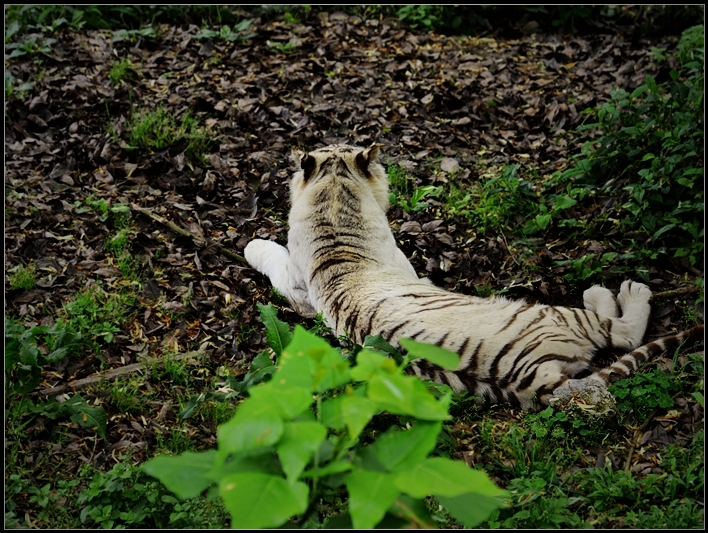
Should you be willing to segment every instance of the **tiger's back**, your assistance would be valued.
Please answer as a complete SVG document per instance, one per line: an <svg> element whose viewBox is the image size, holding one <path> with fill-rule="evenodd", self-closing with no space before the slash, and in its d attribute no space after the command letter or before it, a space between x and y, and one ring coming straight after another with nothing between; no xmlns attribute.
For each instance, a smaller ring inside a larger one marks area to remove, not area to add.
<svg viewBox="0 0 708 533"><path fill-rule="evenodd" d="M606 386L612 374L625 375L636 369L636 361L650 357L666 347L663 340L633 356L632 351L639 348L649 320L651 291L645 285L626 280L617 298L608 290L597 285L584 292L585 309L533 305L496 296L485 299L448 292L419 277L396 243L387 221L388 182L385 170L377 161L378 147L364 149L343 145L336 145L295 156L300 168L291 181L292 206L289 219L288 250L270 241L252 240L244 251L250 264L269 277L276 288L289 299L295 310L308 317L320 310L337 335L349 334L354 341L361 343L367 334L380 334L394 345L403 337L434 344L460 354L461 361L457 371L445 371L421 360L413 369L418 376L449 384L455 391L466 389L491 402L506 401L526 409L548 404L554 390L573 381L574 377L589 367L596 350L610 346L631 352L612 366L589 377ZM702 337L702 325L670 340L679 341Z"/></svg>

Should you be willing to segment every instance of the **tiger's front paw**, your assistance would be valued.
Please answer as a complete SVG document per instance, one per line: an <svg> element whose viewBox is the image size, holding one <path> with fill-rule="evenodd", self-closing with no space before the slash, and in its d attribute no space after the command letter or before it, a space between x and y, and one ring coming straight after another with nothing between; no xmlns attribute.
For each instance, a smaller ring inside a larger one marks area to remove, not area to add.
<svg viewBox="0 0 708 533"><path fill-rule="evenodd" d="M248 243L244 250L244 256L251 267L252 267L262 273L264 272L264 266L270 250L273 243L272 242L260 239L255 239Z"/></svg>
<svg viewBox="0 0 708 533"><path fill-rule="evenodd" d="M637 307L643 309L647 307L652 297L652 293L648 286L638 282L634 282L630 280L627 280L622 283L617 299L621 307L624 314L631 312L633 308Z"/></svg>

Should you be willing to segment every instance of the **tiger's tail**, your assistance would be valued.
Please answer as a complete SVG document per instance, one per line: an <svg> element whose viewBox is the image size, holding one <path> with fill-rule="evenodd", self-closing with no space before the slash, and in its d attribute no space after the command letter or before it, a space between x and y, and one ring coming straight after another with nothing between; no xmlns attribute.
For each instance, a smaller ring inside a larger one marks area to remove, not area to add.
<svg viewBox="0 0 708 533"><path fill-rule="evenodd" d="M608 386L615 381L626 377L634 373L637 369L639 365L659 355L664 352L673 352L680 346L685 343L693 343L704 339L704 325L699 325L674 335L661 338L640 347L631 352L624 355L615 362L609 366L592 374L589 378L603 383Z"/></svg>

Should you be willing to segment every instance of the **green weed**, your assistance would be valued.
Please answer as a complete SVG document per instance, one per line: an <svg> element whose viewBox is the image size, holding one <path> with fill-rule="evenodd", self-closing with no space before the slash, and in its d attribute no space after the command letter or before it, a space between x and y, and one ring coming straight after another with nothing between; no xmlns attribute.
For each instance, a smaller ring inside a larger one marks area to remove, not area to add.
<svg viewBox="0 0 708 533"><path fill-rule="evenodd" d="M16 269L10 276L10 286L14 289L19 289L30 290L36 287L36 272L34 263L29 263L27 266L23 265L19 265Z"/></svg>
<svg viewBox="0 0 708 533"><path fill-rule="evenodd" d="M134 286L122 289L119 293L107 293L99 283L88 285L77 293L73 299L64 304L65 319L69 328L79 333L86 338L95 341L99 339L107 343L112 342L114 334L120 331L120 326L133 314L136 300L136 290Z"/></svg>
<svg viewBox="0 0 708 533"><path fill-rule="evenodd" d="M206 130L198 125L197 120L187 113L178 124L172 113L161 107L153 111L140 111L131 115L129 122L130 137L129 142L131 146L151 151L164 149L176 145L184 149L187 155L201 161L210 143Z"/></svg>
<svg viewBox="0 0 708 533"><path fill-rule="evenodd" d="M93 471L88 487L79 493L76 502L80 507L80 527L97 526L108 529L132 527L151 528L172 528L225 527L226 511L220 503L212 498L182 501L177 500L157 482L142 472L140 468L125 461L117 464L108 472Z"/></svg>
<svg viewBox="0 0 708 533"><path fill-rule="evenodd" d="M110 396L110 402L120 413L142 413L146 412L150 396L148 392L144 390L144 378L135 378L127 380L115 380L108 389Z"/></svg>
<svg viewBox="0 0 708 533"><path fill-rule="evenodd" d="M223 25L219 31L203 28L199 33L195 35L194 39L207 39L220 38L231 42L235 41L242 42L246 41L256 34L248 32L253 20L245 19L236 24L232 29L229 25Z"/></svg>
<svg viewBox="0 0 708 533"><path fill-rule="evenodd" d="M109 78L114 85L118 86L123 81L129 78L129 77L133 71L133 66L132 62L128 59L120 59L122 60L113 63L109 72Z"/></svg>
<svg viewBox="0 0 708 533"><path fill-rule="evenodd" d="M516 232L517 228L525 227L523 223L538 212L538 200L532 183L522 178L516 177L518 165L509 165L503 169L501 176L489 179L478 185L471 185L465 188L452 183L448 192L444 197L442 208L446 218L453 220L458 217L463 217L481 233L491 230L498 232Z"/></svg>
<svg viewBox="0 0 708 533"><path fill-rule="evenodd" d="M389 201L391 205L402 207L407 213L411 213L425 210L429 207L429 203L423 200L427 197L433 198L441 195L443 191L442 187L428 186L417 187L413 188L413 178L402 168L398 165L390 165L387 172L391 190L389 194Z"/></svg>

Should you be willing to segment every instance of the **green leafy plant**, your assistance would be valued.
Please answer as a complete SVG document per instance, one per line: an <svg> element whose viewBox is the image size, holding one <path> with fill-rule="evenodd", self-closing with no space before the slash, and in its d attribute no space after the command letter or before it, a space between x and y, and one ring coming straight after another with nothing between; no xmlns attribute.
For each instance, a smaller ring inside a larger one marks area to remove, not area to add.
<svg viewBox="0 0 708 533"><path fill-rule="evenodd" d="M244 19L237 24L232 28L228 25L223 25L219 31L211 30L206 28L202 29L199 33L194 36L195 39L207 39L220 38L231 42L236 41L243 42L253 37L256 34L247 32L253 21L249 19Z"/></svg>
<svg viewBox="0 0 708 533"><path fill-rule="evenodd" d="M5 356L6 392L11 392L24 394L33 390L39 385L43 365L60 361L69 354L77 352L82 345L81 334L71 333L68 329L57 325L53 326L36 326L28 328L10 318L5 317Z"/></svg>
<svg viewBox="0 0 708 533"><path fill-rule="evenodd" d="M453 517L470 527L484 520L493 509L501 505L505 492L497 488L484 473L470 469L463 463L431 456L451 399L449 391L437 400L416 377L404 375L403 369L414 358L423 357L445 368L455 368L460 357L439 348L404 339L402 343L408 351L401 366L379 350L365 345L357 352L355 365L351 368L336 349L298 325L293 332L273 316L266 324L269 344L279 358L271 380L248 388L249 397L240 404L233 418L220 426L217 436L218 450L153 459L144 465L145 471L158 478L180 498L196 497L214 483L232 517L232 527L277 527L295 518L301 526L317 511L319 500L326 494L338 494L348 501L348 512L330 521L367 529L381 523L431 525L422 497L434 495ZM375 438L365 430L376 415L384 411L410 420L405 430L394 428Z"/></svg>
<svg viewBox="0 0 708 533"><path fill-rule="evenodd" d="M634 410L639 418L644 418L656 408L668 408L674 405L672 395L680 390L680 385L676 377L657 369L653 369L647 372L638 373L626 379L619 380L608 389L616 396L618 409L625 412Z"/></svg>
<svg viewBox="0 0 708 533"><path fill-rule="evenodd" d="M194 499L180 502L156 481L144 474L140 468L127 462L119 462L108 472L93 472L89 486L80 492L76 501L81 507L80 518L82 527L99 526L106 529L132 527L151 528L191 528L208 526L222 528L225 524L227 515L221 504L213 498Z"/></svg>
<svg viewBox="0 0 708 533"><path fill-rule="evenodd" d="M669 81L659 83L651 76L646 76L645 83L630 93L618 88L613 89L610 100L596 109L583 111L589 118L577 131L590 131L591 135L569 169L554 176L552 183L572 182L574 194L595 189L601 194L613 195L620 200L613 209L612 217L621 222L617 230L635 234L638 227L653 254L670 252L676 257L686 257L694 264L703 251L703 234L704 189L702 185L704 170L703 94L704 74L703 25L686 30L679 41L677 58L681 67L671 72ZM571 199L581 201L579 196Z"/></svg>
<svg viewBox="0 0 708 533"><path fill-rule="evenodd" d="M288 55L294 52L297 47L299 46L298 42L292 39L289 41L284 43L270 40L266 41L268 48L272 51Z"/></svg>
<svg viewBox="0 0 708 533"><path fill-rule="evenodd" d="M58 362L69 355L77 353L83 344L80 334L76 334L59 325L49 326L36 326L28 329L13 320L5 317L5 385L6 395L20 395L19 408L13 412L16 417L29 413L40 414L51 419L67 417L83 427L95 427L104 440L106 436L106 413L102 407L92 407L78 394L63 402L50 401L34 404L24 396L38 387L41 380L41 375L45 365Z"/></svg>

